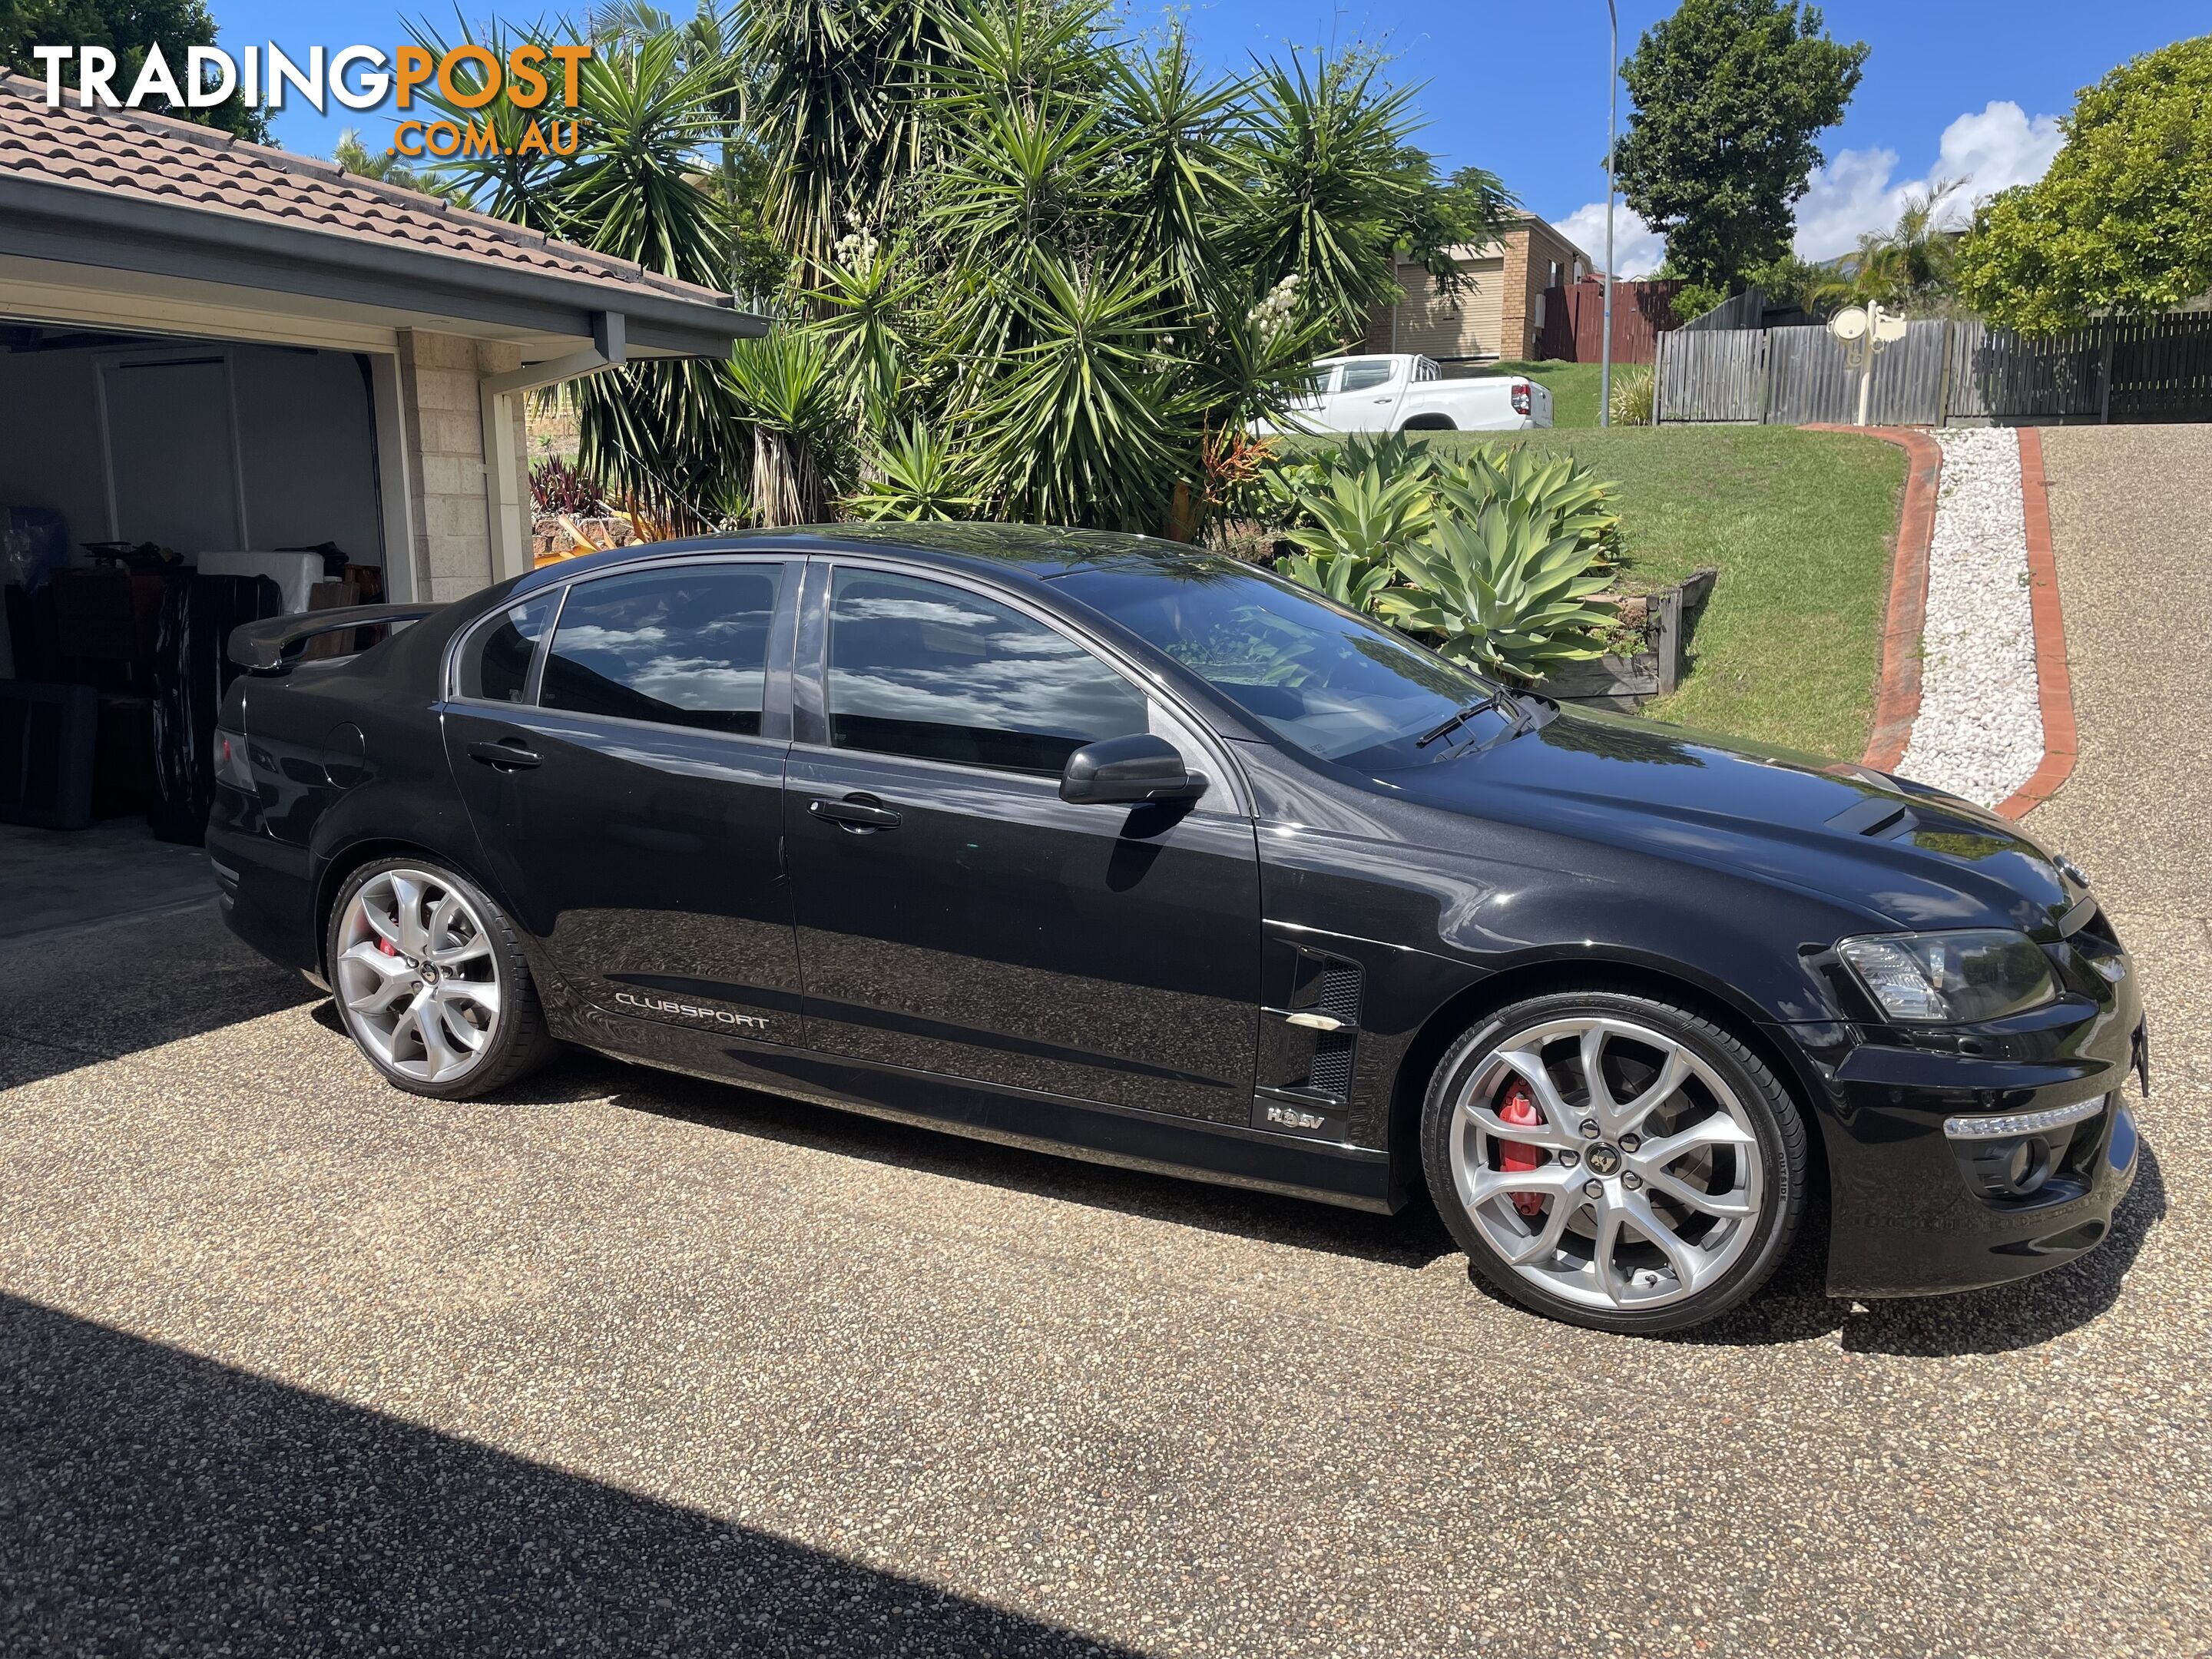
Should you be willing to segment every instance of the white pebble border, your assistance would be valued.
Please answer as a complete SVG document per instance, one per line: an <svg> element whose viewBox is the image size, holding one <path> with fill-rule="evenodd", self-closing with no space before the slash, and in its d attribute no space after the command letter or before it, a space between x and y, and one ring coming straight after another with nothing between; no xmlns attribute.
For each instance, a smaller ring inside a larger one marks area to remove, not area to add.
<svg viewBox="0 0 2212 1659"><path fill-rule="evenodd" d="M2019 443L2013 429L1991 428L1938 430L1943 461L1931 547L1923 645L1922 697L1899 773L1988 807L2002 802L2027 781L2041 763L2044 745L2023 514Z"/></svg>

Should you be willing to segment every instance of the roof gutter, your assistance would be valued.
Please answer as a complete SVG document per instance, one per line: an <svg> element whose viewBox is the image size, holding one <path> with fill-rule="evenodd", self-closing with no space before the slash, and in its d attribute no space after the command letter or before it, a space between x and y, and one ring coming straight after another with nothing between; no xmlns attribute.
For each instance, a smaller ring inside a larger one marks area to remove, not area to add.
<svg viewBox="0 0 2212 1659"><path fill-rule="evenodd" d="M22 256L304 295L418 315L445 315L524 331L594 337L592 319L618 311L625 319L627 344L655 355L720 356L735 338L765 334L768 319L737 309L733 298L693 299L644 282L590 279L486 259L460 257L283 221L150 199L96 187L0 172L0 222L9 252Z"/></svg>

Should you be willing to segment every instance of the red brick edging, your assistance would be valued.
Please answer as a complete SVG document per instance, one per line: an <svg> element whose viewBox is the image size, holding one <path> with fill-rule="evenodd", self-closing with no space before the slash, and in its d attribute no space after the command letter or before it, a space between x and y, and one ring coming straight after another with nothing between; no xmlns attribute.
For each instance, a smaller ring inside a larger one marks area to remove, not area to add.
<svg viewBox="0 0 2212 1659"><path fill-rule="evenodd" d="M2001 816L2017 820L2057 793L2071 775L2077 752L2078 734L2071 696L2060 594L2051 526L2040 430L2027 426L2018 429L2024 523L2045 758L2022 787L1993 809Z"/></svg>
<svg viewBox="0 0 2212 1659"><path fill-rule="evenodd" d="M1866 428L1820 422L1805 428L1874 438L1895 444L1907 452L1908 471L1893 562L1875 718L1862 764L1878 771L1893 771L1902 762L1921 701L1921 645L1928 587L1929 556L1935 522L1942 457L1940 446L1926 433L1907 428Z"/></svg>

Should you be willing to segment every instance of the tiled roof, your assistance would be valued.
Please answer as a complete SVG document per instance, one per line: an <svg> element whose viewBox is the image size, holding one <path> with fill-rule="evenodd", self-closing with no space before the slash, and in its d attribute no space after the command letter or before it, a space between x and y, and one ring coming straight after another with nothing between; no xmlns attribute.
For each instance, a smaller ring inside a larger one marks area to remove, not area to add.
<svg viewBox="0 0 2212 1659"><path fill-rule="evenodd" d="M68 94L58 109L46 106L43 82L0 72L0 174L168 203L240 217L288 222L299 228L408 247L422 252L654 293L670 298L728 307L728 297L501 220L453 206L422 193L341 171L336 164L238 140L215 130L145 111L80 110Z"/></svg>

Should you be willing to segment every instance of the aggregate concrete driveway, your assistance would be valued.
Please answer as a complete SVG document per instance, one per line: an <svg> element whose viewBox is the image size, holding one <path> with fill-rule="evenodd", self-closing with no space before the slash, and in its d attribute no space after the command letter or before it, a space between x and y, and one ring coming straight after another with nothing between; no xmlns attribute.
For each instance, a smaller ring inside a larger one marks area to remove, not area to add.
<svg viewBox="0 0 2212 1659"><path fill-rule="evenodd" d="M2201 518L2142 499L2142 466L2188 501L2212 492L2212 441L2202 431L2051 434L2050 463L2085 751L2077 778L2030 826L2072 849L2097 878L2149 981L2159 1066L2143 1170L2112 1242L2087 1260L2010 1290L1924 1304L1829 1304L1802 1261L1742 1316L1689 1340L1626 1341L1546 1324L1486 1297L1435 1228L1084 1167L841 1116L590 1059L495 1103L432 1106L378 1086L303 988L232 945L208 914L174 915L0 955L0 1652L934 1653L2185 1655L2212 1647L2212 1255L2208 901L2196 790L2209 756L2200 619L2212 606L2212 555Z"/></svg>

